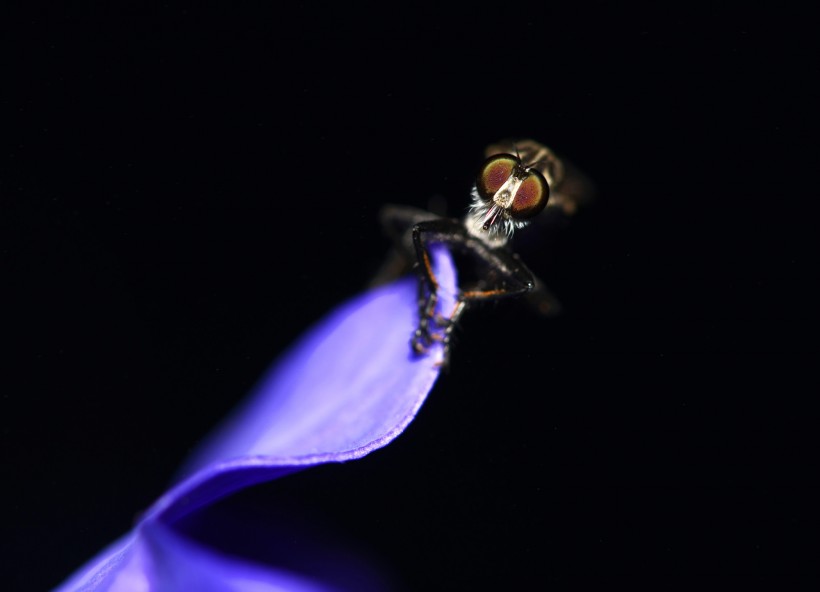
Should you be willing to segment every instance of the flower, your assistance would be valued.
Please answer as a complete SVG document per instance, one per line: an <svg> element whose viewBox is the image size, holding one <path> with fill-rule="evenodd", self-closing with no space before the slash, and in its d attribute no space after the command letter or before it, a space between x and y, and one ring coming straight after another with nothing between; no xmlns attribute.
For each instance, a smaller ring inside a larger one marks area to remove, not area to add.
<svg viewBox="0 0 820 592"><path fill-rule="evenodd" d="M166 590L337 590L332 574L301 573L274 557L264 564L230 552L230 541L222 541L219 551L186 536L185 525L193 519L210 520L207 510L216 501L243 488L324 463L355 460L390 442L410 424L437 378L443 353L439 343L422 357L412 354L409 341L417 322L417 290L414 278L405 278L359 296L336 309L312 329L263 378L247 401L214 433L184 467L176 483L145 512L134 528L78 571L57 589L61 592L77 590L145 591ZM455 270L445 249L434 254L440 286L440 311L451 311L455 302L456 283Z"/></svg>

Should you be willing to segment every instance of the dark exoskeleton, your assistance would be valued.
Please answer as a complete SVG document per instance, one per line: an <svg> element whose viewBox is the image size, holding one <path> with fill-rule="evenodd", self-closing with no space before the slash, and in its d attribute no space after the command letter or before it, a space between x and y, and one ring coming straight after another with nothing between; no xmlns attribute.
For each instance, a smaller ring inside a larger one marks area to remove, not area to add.
<svg viewBox="0 0 820 592"><path fill-rule="evenodd" d="M403 273L410 264L416 267L419 278L419 322L410 342L413 351L422 356L435 341L442 341L444 348L443 366L448 365L453 328L471 303L524 295L540 314L556 314L560 308L558 301L543 285L509 246L514 231L525 227L546 208L571 215L591 196L591 186L586 179L546 147L532 140L509 140L488 146L485 151L486 160L479 171L471 193L472 201L467 214L461 219L443 217L428 211L407 206L387 205L381 211L381 223L395 246L394 252L373 283L379 283ZM454 255L471 261L474 276L460 287L453 310L446 314L437 313L439 283L433 269L430 250L434 245L443 245Z"/></svg>

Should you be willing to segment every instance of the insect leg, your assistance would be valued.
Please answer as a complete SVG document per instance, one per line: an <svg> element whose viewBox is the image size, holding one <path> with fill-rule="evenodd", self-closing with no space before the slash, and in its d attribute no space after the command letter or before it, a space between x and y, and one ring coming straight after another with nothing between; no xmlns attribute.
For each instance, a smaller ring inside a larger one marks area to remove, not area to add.
<svg viewBox="0 0 820 592"><path fill-rule="evenodd" d="M419 222L413 227L412 236L417 262L417 270L419 277L419 323L411 342L414 350L420 354L424 353L434 341L444 341L444 337L434 331L444 326L445 330L449 323L436 314L439 284L432 266L429 246L433 244L447 244L452 242L452 237L463 231L460 223L456 220L442 218Z"/></svg>

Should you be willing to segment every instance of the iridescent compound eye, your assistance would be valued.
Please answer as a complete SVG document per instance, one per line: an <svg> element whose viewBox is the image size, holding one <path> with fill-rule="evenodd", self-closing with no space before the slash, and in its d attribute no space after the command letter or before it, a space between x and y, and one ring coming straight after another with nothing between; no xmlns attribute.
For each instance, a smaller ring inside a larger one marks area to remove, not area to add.
<svg viewBox="0 0 820 592"><path fill-rule="evenodd" d="M511 217L517 220L527 220L539 214L546 207L549 197L549 187L548 183L542 174L538 171L534 169L529 169L528 176L524 179L516 193L509 212Z"/></svg>
<svg viewBox="0 0 820 592"><path fill-rule="evenodd" d="M502 186L512 175L516 168L520 166L518 161L514 156L506 154L500 154L491 157L485 162L480 171L476 181L476 186L479 196L485 201L490 201L496 193Z"/></svg>

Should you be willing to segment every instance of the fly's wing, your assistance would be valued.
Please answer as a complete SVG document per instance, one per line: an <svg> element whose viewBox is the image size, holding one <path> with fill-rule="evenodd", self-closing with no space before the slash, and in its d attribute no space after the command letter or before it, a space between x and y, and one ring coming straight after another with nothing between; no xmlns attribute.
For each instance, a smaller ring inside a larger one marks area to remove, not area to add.
<svg viewBox="0 0 820 592"><path fill-rule="evenodd" d="M588 206L593 200L595 193L595 189L591 181L573 165L563 160L564 178L557 191L551 195L547 208L560 209L566 216L573 216L579 208Z"/></svg>

